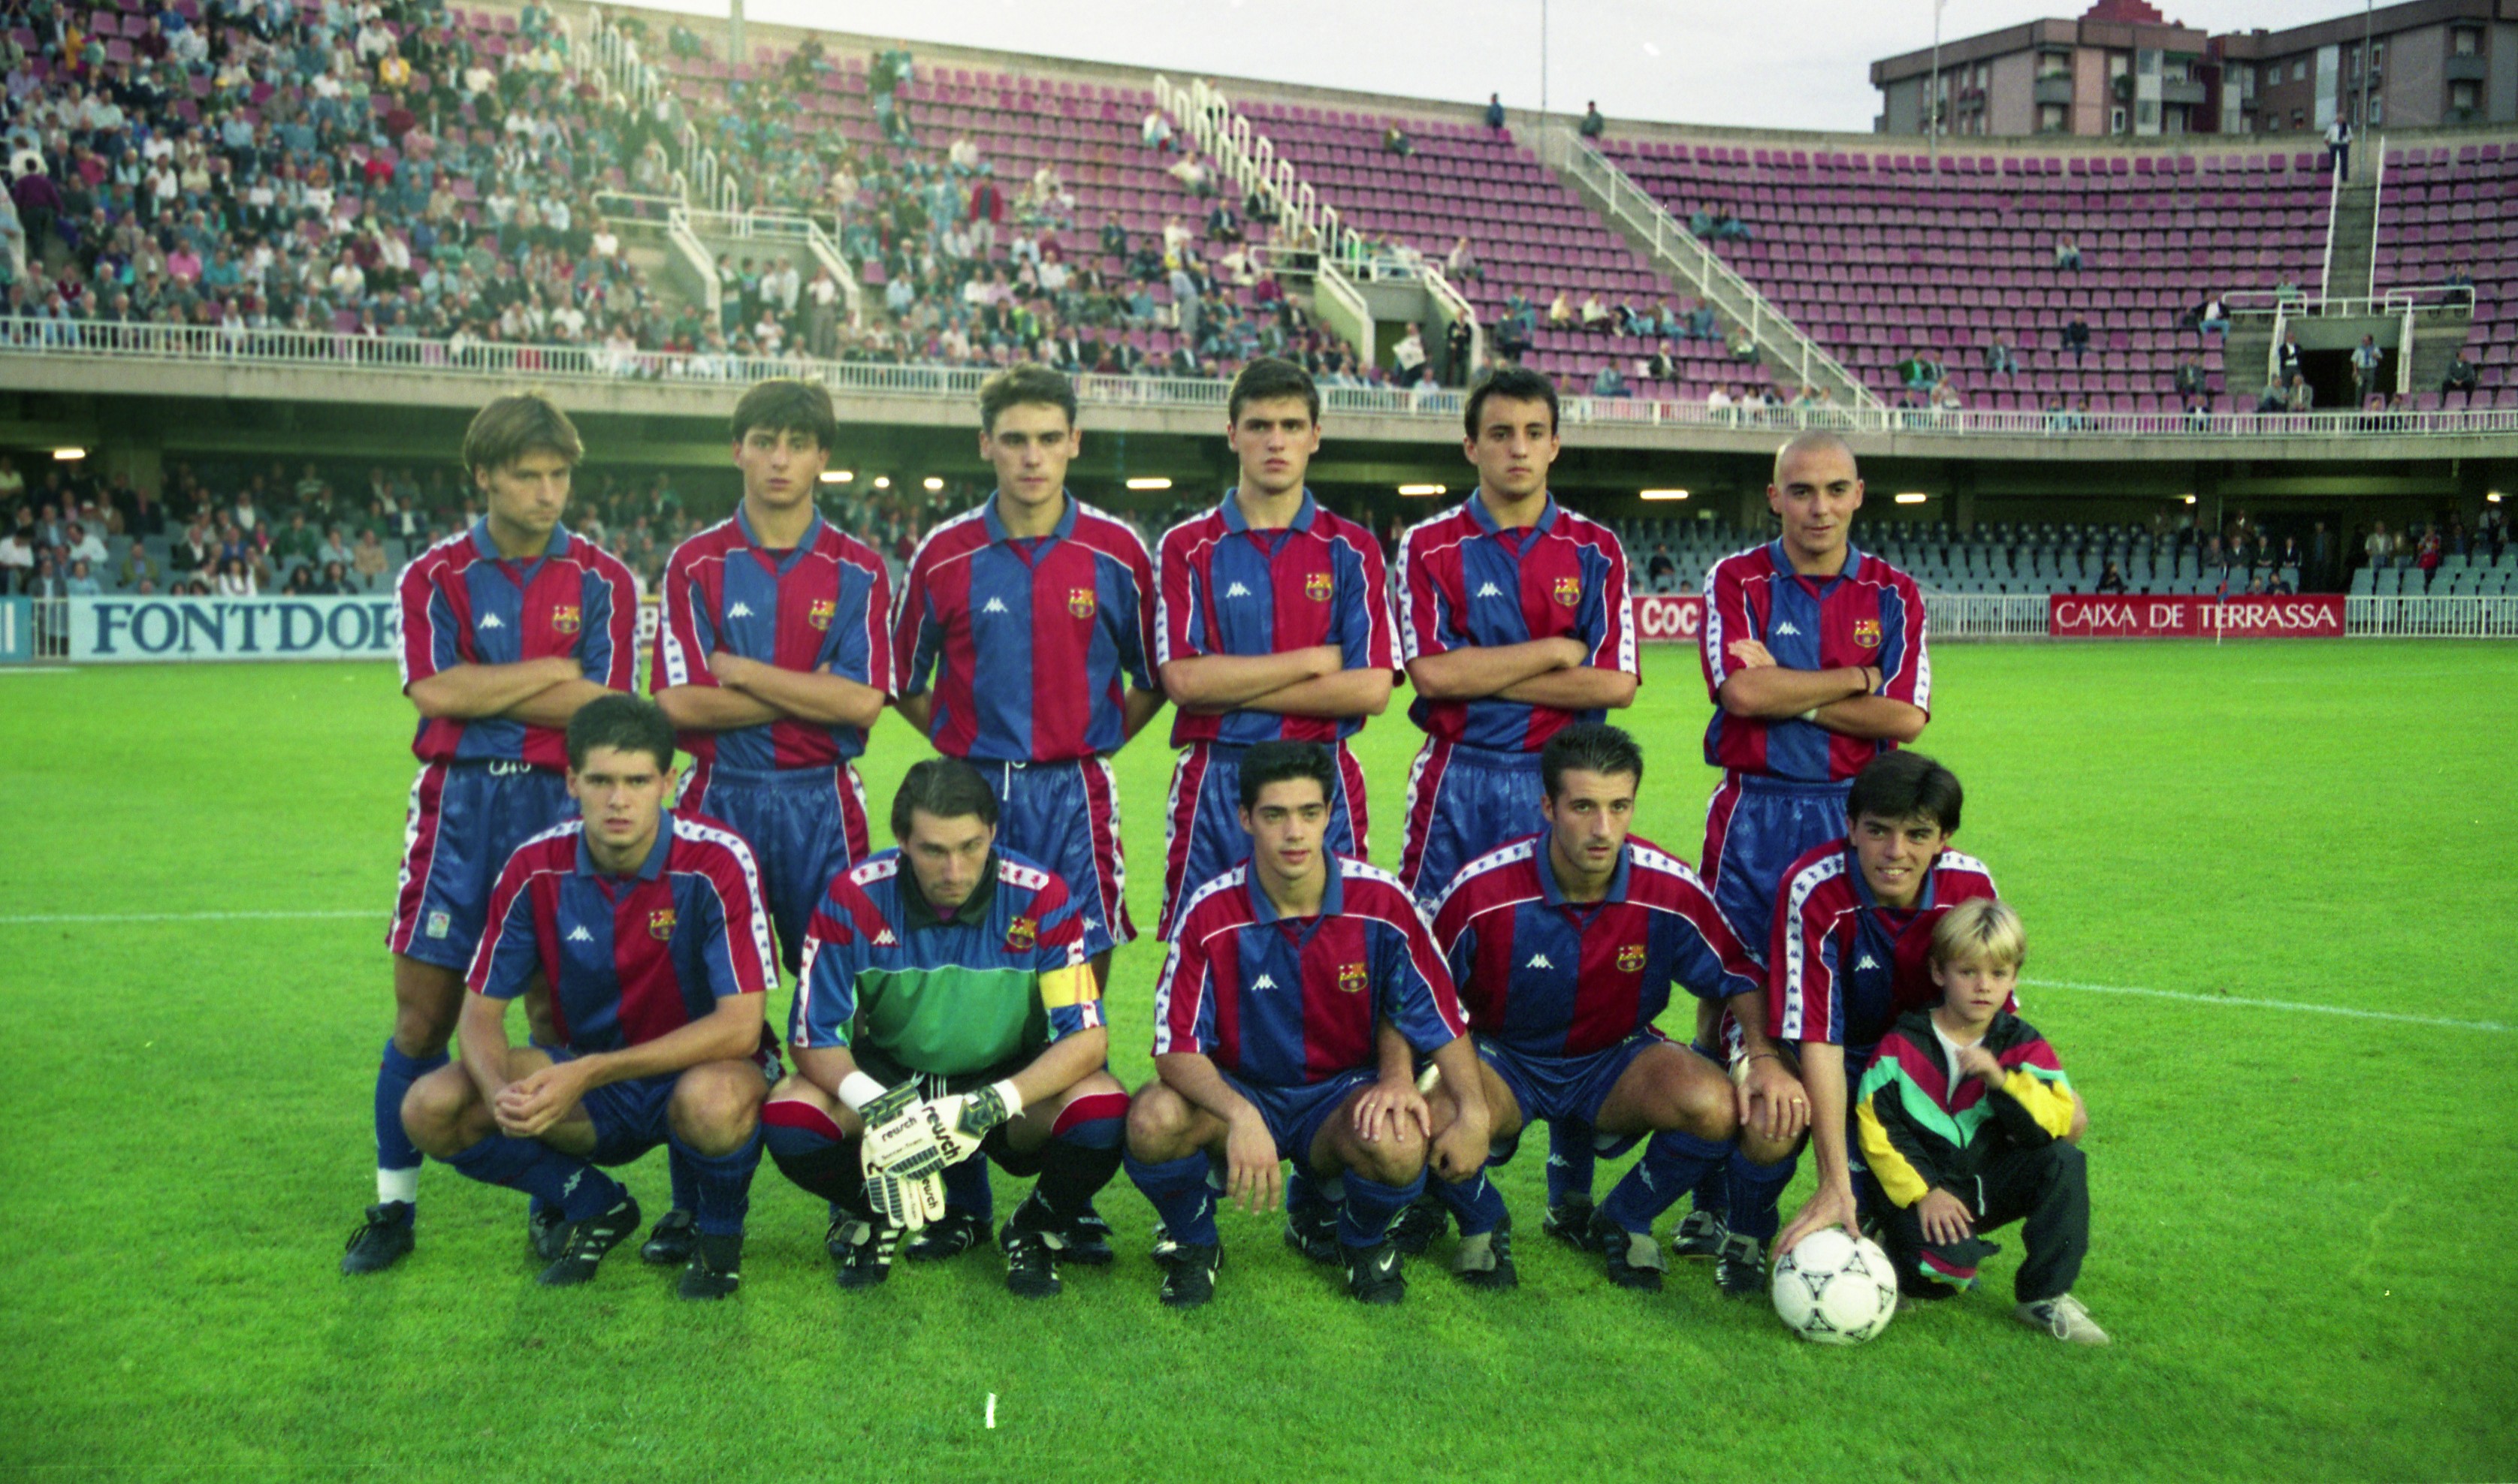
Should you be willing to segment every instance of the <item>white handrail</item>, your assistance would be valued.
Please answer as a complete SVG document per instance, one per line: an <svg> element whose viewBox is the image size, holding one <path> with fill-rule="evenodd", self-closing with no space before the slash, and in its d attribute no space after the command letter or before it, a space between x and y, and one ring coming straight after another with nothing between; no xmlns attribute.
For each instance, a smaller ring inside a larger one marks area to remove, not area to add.
<svg viewBox="0 0 2518 1484"><path fill-rule="evenodd" d="M2365 292L2374 299L2378 292L2375 286L2380 214L2382 208L2386 161L2384 136L2379 136L2375 142L2374 155L2376 163L2372 187L2368 273Z"/></svg>
<svg viewBox="0 0 2518 1484"><path fill-rule="evenodd" d="M2321 297L2331 297L2332 284L2331 276L2336 217L2338 212L2342 177L2340 169L2330 169L2328 219L2321 274Z"/></svg>

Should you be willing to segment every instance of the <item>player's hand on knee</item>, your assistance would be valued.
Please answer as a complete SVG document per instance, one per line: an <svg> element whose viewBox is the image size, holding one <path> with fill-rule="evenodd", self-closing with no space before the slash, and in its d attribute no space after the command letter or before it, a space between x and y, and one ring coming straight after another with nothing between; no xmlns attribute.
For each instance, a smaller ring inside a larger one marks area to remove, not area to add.
<svg viewBox="0 0 2518 1484"><path fill-rule="evenodd" d="M1411 1082L1375 1081L1355 1102L1354 1126L1358 1136L1368 1143L1380 1143L1385 1131L1394 1140L1403 1137L1405 1128L1412 1123L1421 1137L1432 1137L1432 1113L1428 1101Z"/></svg>
<svg viewBox="0 0 2518 1484"><path fill-rule="evenodd" d="M579 1063L561 1062L544 1067L501 1089L492 1107L501 1132L511 1137L536 1138L575 1109L583 1094L586 1076Z"/></svg>
<svg viewBox="0 0 2518 1484"><path fill-rule="evenodd" d="M1926 1240L1935 1246L1947 1246L1967 1239L1973 1235L1973 1220L1965 1205L1946 1190L1935 1187L1926 1193L1918 1205L1917 1211Z"/></svg>
<svg viewBox="0 0 2518 1484"><path fill-rule="evenodd" d="M1782 1143L1798 1138L1808 1123L1807 1095L1799 1081L1773 1058L1761 1056L1750 1060L1737 1087L1740 1125L1770 1143Z"/></svg>
<svg viewBox="0 0 2518 1484"><path fill-rule="evenodd" d="M1254 1112L1245 1112L1230 1124L1227 1140L1228 1201L1238 1200L1248 1211L1256 1212L1274 1209L1280 1199L1281 1168L1275 1141L1262 1119Z"/></svg>

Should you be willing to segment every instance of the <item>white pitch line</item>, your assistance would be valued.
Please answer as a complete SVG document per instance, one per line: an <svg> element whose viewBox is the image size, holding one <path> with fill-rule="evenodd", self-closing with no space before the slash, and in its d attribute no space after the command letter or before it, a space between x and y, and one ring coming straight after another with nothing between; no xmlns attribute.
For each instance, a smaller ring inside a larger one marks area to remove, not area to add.
<svg viewBox="0 0 2518 1484"><path fill-rule="evenodd" d="M248 920L282 920L382 917L389 914L379 910L328 910L321 911L263 911L113 914L45 914L0 915L0 925L60 924L67 923L86 924Z"/></svg>
<svg viewBox="0 0 2518 1484"><path fill-rule="evenodd" d="M2474 1021L2369 1010L2361 1008L2232 996L2220 996L2075 982L2021 978L2017 983L2029 987L2158 998L2212 1005L2240 1006L2323 1014L2371 1020L2507 1034L2511 1026L2495 1021Z"/></svg>

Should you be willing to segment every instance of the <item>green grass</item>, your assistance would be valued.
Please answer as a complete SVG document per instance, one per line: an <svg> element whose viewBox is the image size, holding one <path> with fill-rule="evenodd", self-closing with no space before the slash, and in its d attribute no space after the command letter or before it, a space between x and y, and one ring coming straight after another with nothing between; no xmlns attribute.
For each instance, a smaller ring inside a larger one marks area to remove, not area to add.
<svg viewBox="0 0 2518 1484"><path fill-rule="evenodd" d="M372 910L372 918L0 923L0 1474L44 1478L1397 1477L1880 1477L2475 1478L2518 1475L2517 1033L2038 987L2028 1003L2092 1104L2096 1244L2080 1291L2117 1345L2070 1352L2008 1320L2009 1245L1988 1293L1906 1312L1872 1345L1839 1352L1793 1341L1764 1305L1722 1305L1698 1268L1653 1299L1608 1290L1588 1260L1538 1239L1538 1159L1502 1176L1525 1229L1520 1292L1482 1299L1422 1263L1403 1309L1365 1312L1278 1244L1274 1220L1232 1217L1219 1302L1188 1317L1156 1308L1144 1204L1122 1181L1105 1195L1122 1257L1044 1306L1010 1300L987 1254L846 1296L829 1283L817 1207L764 1166L739 1301L689 1307L625 1251L588 1290L534 1287L516 1197L428 1169L420 1251L392 1274L353 1283L334 1274L339 1241L369 1197L368 1090L390 1005L381 929L400 842L410 714L380 665L119 668L0 678L0 915ZM2518 653L2505 645L2364 643L1943 647L1930 745L1971 787L1963 846L1986 859L2030 924L2030 978L2518 1025L2518 788L2511 765ZM1690 655L1655 649L1632 724L1652 756L1640 830L1693 861L1710 776L1695 759L1706 707ZM1137 918L1156 907L1167 753L1147 742L1120 768ZM1392 862L1411 729L1395 714L1364 734L1379 859ZM1144 1077L1154 952L1123 952L1110 994L1118 1074ZM865 772L878 805L919 747L892 720ZM652 1204L665 1183L654 1156L630 1176Z"/></svg>

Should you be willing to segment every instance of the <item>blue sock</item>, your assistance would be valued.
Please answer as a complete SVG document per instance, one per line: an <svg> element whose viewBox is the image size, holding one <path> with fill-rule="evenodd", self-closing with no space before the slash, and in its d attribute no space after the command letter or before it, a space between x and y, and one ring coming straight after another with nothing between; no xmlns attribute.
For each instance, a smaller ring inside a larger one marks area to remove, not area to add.
<svg viewBox="0 0 2518 1484"><path fill-rule="evenodd" d="M1729 1181L1726 1162L1710 1166L1704 1175L1697 1180L1689 1192L1692 1208L1697 1211L1711 1213L1719 1219L1728 1209Z"/></svg>
<svg viewBox="0 0 2518 1484"><path fill-rule="evenodd" d="M1456 1218L1460 1235L1464 1238L1492 1231L1504 1223L1507 1213L1503 1199L1483 1166L1470 1179L1455 1183L1436 1181L1435 1188L1444 1205Z"/></svg>
<svg viewBox="0 0 2518 1484"><path fill-rule="evenodd" d="M695 1222L701 1234L730 1236L743 1233L752 1182L762 1153L764 1140L759 1127L750 1138L736 1150L721 1156L705 1156L676 1138L669 1138L670 1153L677 1170L687 1166L693 1187Z"/></svg>
<svg viewBox="0 0 2518 1484"><path fill-rule="evenodd" d="M1124 1160L1127 1171L1161 1218L1171 1241L1186 1246L1212 1247L1221 1245L1215 1222L1215 1200L1208 1186L1208 1159L1202 1151L1180 1159L1149 1165L1130 1155Z"/></svg>
<svg viewBox="0 0 2518 1484"><path fill-rule="evenodd" d="M702 1197L698 1177L689 1166L688 1158L680 1145L669 1142L668 1164L672 1194L672 1209L684 1212L696 1211Z"/></svg>
<svg viewBox="0 0 2518 1484"><path fill-rule="evenodd" d="M1403 1185L1385 1184L1351 1170L1344 1175L1346 1198L1340 1209L1338 1240L1342 1246L1359 1249L1373 1248L1385 1240L1388 1224L1398 1211L1415 1200L1425 1189L1426 1177L1421 1168L1413 1179Z"/></svg>
<svg viewBox="0 0 2518 1484"><path fill-rule="evenodd" d="M1549 1207L1560 1207L1570 1195L1589 1199L1593 1181L1595 1158L1591 1128L1585 1124L1570 1120L1556 1120L1548 1124L1549 1152L1544 1166Z"/></svg>
<svg viewBox="0 0 2518 1484"><path fill-rule="evenodd" d="M602 1214L623 1199L623 1187L584 1160L569 1156L538 1141L492 1134L446 1162L470 1178L527 1193L558 1207L568 1220L584 1220Z"/></svg>
<svg viewBox="0 0 2518 1484"><path fill-rule="evenodd" d="M1656 1218L1710 1169L1722 1169L1732 1145L1709 1140L1675 1129L1656 1132L1647 1140L1643 1155L1598 1208L1622 1229L1636 1234L1649 1234Z"/></svg>
<svg viewBox="0 0 2518 1484"><path fill-rule="evenodd" d="M1774 1239L1780 1226L1779 1208L1781 1197L1797 1170L1798 1156L1788 1156L1770 1166L1751 1164L1735 1150L1728 1162L1729 1204L1725 1222L1729 1232L1757 1239L1761 1245Z"/></svg>
<svg viewBox="0 0 2518 1484"><path fill-rule="evenodd" d="M975 1153L962 1161L947 1166L943 1172L944 1198L948 1211L971 1213L983 1221L993 1220L993 1197L987 1159L984 1154Z"/></svg>
<svg viewBox="0 0 2518 1484"><path fill-rule="evenodd" d="M400 1110L412 1081L450 1063L444 1051L428 1058L413 1058L402 1052L390 1038L385 1042L374 1086L373 1111L378 1170L416 1170L423 1158L405 1132Z"/></svg>
<svg viewBox="0 0 2518 1484"><path fill-rule="evenodd" d="M1304 1161L1296 1160L1291 1163L1284 1188L1284 1209L1291 1212L1333 1203L1322 1184L1307 1167Z"/></svg>

